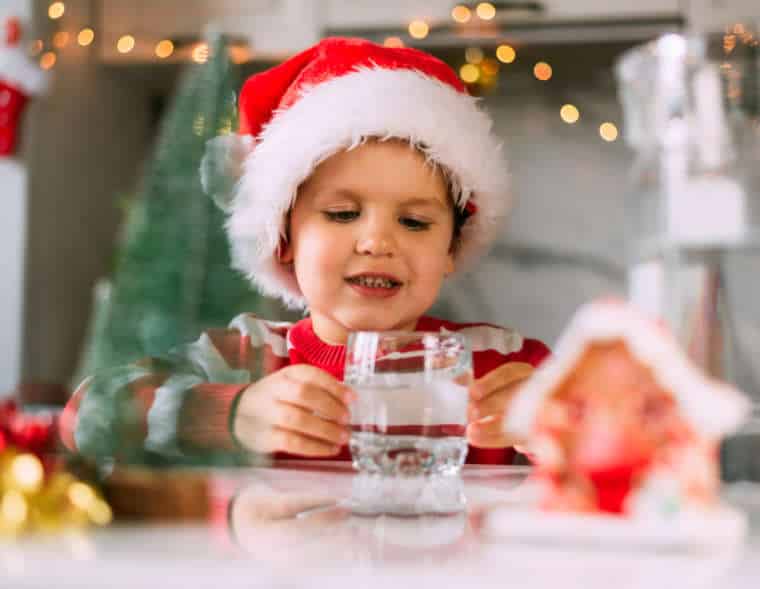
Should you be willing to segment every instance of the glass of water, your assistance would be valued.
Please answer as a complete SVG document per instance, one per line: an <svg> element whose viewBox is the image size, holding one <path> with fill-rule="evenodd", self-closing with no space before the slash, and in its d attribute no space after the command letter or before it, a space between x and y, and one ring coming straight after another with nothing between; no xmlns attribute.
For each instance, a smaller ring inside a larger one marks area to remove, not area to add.
<svg viewBox="0 0 760 589"><path fill-rule="evenodd" d="M469 343L463 335L455 333L401 332L359 332L349 335L344 381L358 393L358 400L352 405L351 414L352 435L350 445L354 467L364 477L355 488L361 488L363 495L374 490L384 497L384 508L378 511L411 513L445 511L456 511L462 502L458 489L454 494L457 500L435 507L436 497L423 506L423 497L438 489L445 494L460 487L448 480L459 475L467 453L465 432L467 421L468 387L472 374L472 356Z"/></svg>

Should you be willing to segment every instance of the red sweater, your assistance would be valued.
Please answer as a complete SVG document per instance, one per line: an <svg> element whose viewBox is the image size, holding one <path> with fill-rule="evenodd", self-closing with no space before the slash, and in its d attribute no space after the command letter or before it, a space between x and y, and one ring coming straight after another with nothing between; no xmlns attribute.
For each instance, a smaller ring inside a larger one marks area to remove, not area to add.
<svg viewBox="0 0 760 589"><path fill-rule="evenodd" d="M86 380L75 392L63 412L60 421L61 436L66 446L73 450L98 453L100 448L120 448L124 443L124 435L113 441L121 423L106 423L119 418L111 408L96 401L102 398L128 400L136 418L138 434L130 433L129 440L155 450L191 448L207 450L236 449L229 425L238 395L253 382L288 365L305 363L320 368L342 381L346 347L326 344L315 335L310 317L294 324L264 321L251 315L242 315L233 320L229 328L206 331L196 342L173 351L167 359L142 361L108 375ZM417 331L455 331L465 333L472 344L474 376L478 379L500 365L510 362L522 362L537 366L549 353L548 348L538 340L524 339L514 331L485 324L461 324L423 316L416 325ZM470 448L468 463L511 464L514 454L512 449L488 449ZM348 449L344 447L339 458L349 459Z"/></svg>

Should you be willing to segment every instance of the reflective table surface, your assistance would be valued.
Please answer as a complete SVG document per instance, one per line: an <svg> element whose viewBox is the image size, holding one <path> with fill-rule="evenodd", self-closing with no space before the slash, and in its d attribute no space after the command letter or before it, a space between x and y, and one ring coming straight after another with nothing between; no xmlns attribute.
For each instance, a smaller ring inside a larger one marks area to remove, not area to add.
<svg viewBox="0 0 760 589"><path fill-rule="evenodd" d="M518 542L490 529L488 518L495 506L526 501L523 482L527 467L466 466L463 479L468 508L459 514L420 517L356 516L346 507L354 476L348 464L290 462L285 466L230 472L214 472L214 510L209 522L202 525L155 524L143 525L115 524L105 529L51 537L29 537L20 541L0 543L0 578L2 587L236 587L558 587L648 587L682 587L760 588L760 486L742 483L725 488L726 501L741 507L750 517L750 532L742 547L697 552L613 546L574 546L565 542L552 543Z"/></svg>

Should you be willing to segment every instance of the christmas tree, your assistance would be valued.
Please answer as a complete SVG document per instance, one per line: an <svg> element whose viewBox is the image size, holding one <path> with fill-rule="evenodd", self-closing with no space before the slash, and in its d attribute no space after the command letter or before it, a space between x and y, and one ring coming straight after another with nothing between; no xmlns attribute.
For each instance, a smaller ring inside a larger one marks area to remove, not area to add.
<svg viewBox="0 0 760 589"><path fill-rule="evenodd" d="M224 326L237 314L247 311L270 317L280 311L275 303L256 294L245 279L231 267L227 238L224 231L225 214L203 190L199 172L207 141L221 134L231 133L237 126L236 97L239 81L237 67L230 62L225 41L221 36L211 43L209 58L205 64L190 66L183 76L177 93L161 126L153 158L148 165L137 196L130 205L117 256L115 271L111 279L98 285L91 326L78 377L92 374L148 356L160 356L175 346L195 339L206 328Z"/></svg>

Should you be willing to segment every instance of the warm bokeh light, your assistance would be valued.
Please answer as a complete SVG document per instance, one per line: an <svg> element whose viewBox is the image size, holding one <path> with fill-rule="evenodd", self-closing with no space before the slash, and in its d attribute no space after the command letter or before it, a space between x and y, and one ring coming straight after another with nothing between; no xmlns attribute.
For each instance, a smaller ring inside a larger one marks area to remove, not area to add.
<svg viewBox="0 0 760 589"><path fill-rule="evenodd" d="M545 81L549 80L552 76L552 68L548 63L544 62L537 62L534 67L534 75L537 79L541 81Z"/></svg>
<svg viewBox="0 0 760 589"><path fill-rule="evenodd" d="M55 48L60 49L65 48L69 41L69 33L64 31L59 31L53 36L52 43Z"/></svg>
<svg viewBox="0 0 760 589"><path fill-rule="evenodd" d="M192 53L192 57L193 61L197 63L202 64L207 62L209 57L209 47L207 43L200 43L193 49Z"/></svg>
<svg viewBox="0 0 760 589"><path fill-rule="evenodd" d="M467 6L461 5L456 5L452 10L451 14L454 21L458 23L462 24L466 23L470 21L472 16L471 11Z"/></svg>
<svg viewBox="0 0 760 589"><path fill-rule="evenodd" d="M59 19L64 15L65 11L65 3L58 1L60 2L55 2L50 5L48 9L48 14L51 19Z"/></svg>
<svg viewBox="0 0 760 589"><path fill-rule="evenodd" d="M81 30L77 38L78 43L82 46L86 46L90 45L93 41L95 36L94 30L90 28L86 28Z"/></svg>
<svg viewBox="0 0 760 589"><path fill-rule="evenodd" d="M383 43L385 47L394 48L400 48L404 47L404 41L399 37L395 36L391 36L386 38Z"/></svg>
<svg viewBox="0 0 760 589"><path fill-rule="evenodd" d="M205 130L206 121L205 117L202 113L198 113L193 122L193 131L197 136L201 136L204 134Z"/></svg>
<svg viewBox="0 0 760 589"><path fill-rule="evenodd" d="M478 67L472 64L464 64L460 69L460 76L462 80L466 83L471 84L477 82L480 77L480 71Z"/></svg>
<svg viewBox="0 0 760 589"><path fill-rule="evenodd" d="M232 62L237 65L244 64L252 58L252 53L248 46L243 46L237 45L232 45L228 47L228 53Z"/></svg>
<svg viewBox="0 0 760 589"><path fill-rule="evenodd" d="M503 44L498 47L496 51L496 55L498 60L504 63L512 63L516 58L516 53L515 49L511 45Z"/></svg>
<svg viewBox="0 0 760 589"><path fill-rule="evenodd" d="M70 501L74 506L86 512L94 502L97 501L97 497L93 489L87 484L80 482L73 482L68 489L67 494Z"/></svg>
<svg viewBox="0 0 760 589"><path fill-rule="evenodd" d="M40 54L44 48L44 44L42 40L36 39L38 40L33 41L30 46L29 51L32 56L36 56Z"/></svg>
<svg viewBox="0 0 760 589"><path fill-rule="evenodd" d="M107 503L101 500L97 499L91 502L87 512L92 522L97 525L104 526L110 523L114 517L111 509Z"/></svg>
<svg viewBox="0 0 760 589"><path fill-rule="evenodd" d="M0 503L0 517L14 527L18 527L26 521L28 513L28 506L23 494L15 490L9 490L3 494Z"/></svg>
<svg viewBox="0 0 760 589"><path fill-rule="evenodd" d="M724 52L727 54L732 52L736 45L736 36L732 34L724 36L723 45Z"/></svg>
<svg viewBox="0 0 760 589"><path fill-rule="evenodd" d="M486 58L480 65L482 72L484 76L496 76L499 71L499 63L495 60L490 58Z"/></svg>
<svg viewBox="0 0 760 589"><path fill-rule="evenodd" d="M565 123L572 124L578 121L580 116L579 109L578 111L577 107L571 104L566 104L561 107L560 112L560 117Z"/></svg>
<svg viewBox="0 0 760 589"><path fill-rule="evenodd" d="M45 70L50 70L55 66L57 59L57 55L53 52L45 52L40 59L40 67Z"/></svg>
<svg viewBox="0 0 760 589"><path fill-rule="evenodd" d="M480 48L476 47L470 47L465 50L465 58L468 63L475 64L479 64L483 61L484 57L484 53Z"/></svg>
<svg viewBox="0 0 760 589"><path fill-rule="evenodd" d="M162 59L166 59L172 55L174 51L174 45L172 41L167 39L159 41L155 48L155 52L156 56Z"/></svg>
<svg viewBox="0 0 760 589"><path fill-rule="evenodd" d="M483 2L478 4L476 8L476 12L479 18L483 20L492 20L496 14L496 10L493 4L487 2Z"/></svg>
<svg viewBox="0 0 760 589"><path fill-rule="evenodd" d="M133 50L135 45L135 40L133 36L129 35L124 35L118 40L117 45L117 50L121 53L126 54Z"/></svg>
<svg viewBox="0 0 760 589"><path fill-rule="evenodd" d="M612 142L616 140L618 136L618 129L613 123L609 122L605 122L600 125L599 129L599 133L602 139L608 142Z"/></svg>
<svg viewBox="0 0 760 589"><path fill-rule="evenodd" d="M409 33L413 38L418 39L423 39L428 36L429 31L429 27L427 23L423 21L419 20L415 20L410 23L408 29Z"/></svg>
<svg viewBox="0 0 760 589"><path fill-rule="evenodd" d="M42 483L44 474L43 467L40 461L37 457L30 454L22 454L13 459L10 468L11 475L15 486L24 492L29 493L34 493L39 489Z"/></svg>

